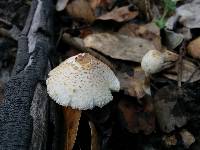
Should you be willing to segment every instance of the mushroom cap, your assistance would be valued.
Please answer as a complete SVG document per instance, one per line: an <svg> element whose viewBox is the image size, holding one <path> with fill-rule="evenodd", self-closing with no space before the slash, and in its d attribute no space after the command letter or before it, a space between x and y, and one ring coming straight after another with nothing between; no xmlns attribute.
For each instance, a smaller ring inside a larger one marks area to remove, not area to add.
<svg viewBox="0 0 200 150"><path fill-rule="evenodd" d="M146 74L153 74L158 72L161 71L164 63L164 58L161 52L157 50L151 50L149 51L143 56L141 64L142 69L144 70Z"/></svg>
<svg viewBox="0 0 200 150"><path fill-rule="evenodd" d="M120 91L120 85L119 81L113 72L108 66L89 54L87 53L81 53L77 55L67 59L54 69L50 71L48 79L46 80L47 86L47 91L50 97L54 100L59 104L65 106L69 106L73 108L82 110L91 109L96 106L102 107L113 99L111 91Z"/></svg>

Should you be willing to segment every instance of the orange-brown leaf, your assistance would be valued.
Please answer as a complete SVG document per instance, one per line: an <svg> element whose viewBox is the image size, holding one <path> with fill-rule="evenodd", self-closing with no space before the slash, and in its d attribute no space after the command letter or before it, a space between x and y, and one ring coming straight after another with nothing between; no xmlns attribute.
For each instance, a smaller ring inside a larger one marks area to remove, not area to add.
<svg viewBox="0 0 200 150"><path fill-rule="evenodd" d="M66 9L69 14L70 15L75 18L80 19L86 20L85 21L90 23L94 21L95 19L95 18L92 8L90 6L89 2L85 0L75 0L73 1L67 5Z"/></svg>
<svg viewBox="0 0 200 150"><path fill-rule="evenodd" d="M72 150L75 143L78 130L79 123L81 115L81 111L80 110L76 110L69 107L65 107L63 108L65 124L66 129L65 142L65 150Z"/></svg>
<svg viewBox="0 0 200 150"><path fill-rule="evenodd" d="M188 52L192 57L200 59L200 37L197 38L189 43L187 49Z"/></svg>

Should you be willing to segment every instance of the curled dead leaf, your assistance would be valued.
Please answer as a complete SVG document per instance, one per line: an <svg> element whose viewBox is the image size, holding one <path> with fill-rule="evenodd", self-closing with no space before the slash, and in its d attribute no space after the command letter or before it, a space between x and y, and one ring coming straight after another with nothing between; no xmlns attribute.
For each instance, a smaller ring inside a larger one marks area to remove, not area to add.
<svg viewBox="0 0 200 150"><path fill-rule="evenodd" d="M81 115L81 111L80 110L76 110L69 107L64 107L63 109L65 125L66 129L65 146L65 150L72 150L76 140L78 129L80 119Z"/></svg>
<svg viewBox="0 0 200 150"><path fill-rule="evenodd" d="M155 47L152 42L149 41L145 39L137 37L134 38L132 37L120 34L102 33L98 33L96 34L92 34L88 36L84 39L84 43L86 47L89 47L95 49L100 52L113 58L132 61L139 62L141 62L142 58L146 52L147 52L152 49L155 49Z"/></svg>
<svg viewBox="0 0 200 150"><path fill-rule="evenodd" d="M112 11L105 14L97 18L97 19L102 20L114 20L118 22L121 22L130 20L135 18L138 14L138 12L136 11L132 11L130 7L131 6L124 6L122 7L113 9Z"/></svg>

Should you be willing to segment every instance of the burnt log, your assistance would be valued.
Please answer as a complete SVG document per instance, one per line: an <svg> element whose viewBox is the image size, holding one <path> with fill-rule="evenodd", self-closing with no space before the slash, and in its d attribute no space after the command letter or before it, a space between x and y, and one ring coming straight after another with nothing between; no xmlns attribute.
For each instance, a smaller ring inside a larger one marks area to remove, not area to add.
<svg viewBox="0 0 200 150"><path fill-rule="evenodd" d="M40 86L45 79L49 69L49 65L48 54L52 46L53 32L53 15L54 9L53 4L53 0L33 0L31 6L26 22L25 26L18 38L18 49L15 63L12 75L9 81L6 83L4 91L4 99L0 106L0 149L6 150L45 149L47 144L47 134L48 122L50 115L49 114L50 103L48 98L46 92L45 86ZM39 114L43 112L42 116Z"/></svg>

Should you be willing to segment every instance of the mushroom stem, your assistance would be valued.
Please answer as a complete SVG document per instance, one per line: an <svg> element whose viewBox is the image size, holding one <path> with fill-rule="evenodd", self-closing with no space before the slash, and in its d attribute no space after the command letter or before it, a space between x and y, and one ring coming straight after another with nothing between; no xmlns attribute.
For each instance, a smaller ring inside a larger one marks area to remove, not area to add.
<svg viewBox="0 0 200 150"><path fill-rule="evenodd" d="M106 64L115 72L116 72L115 70L116 66L113 65L108 59L97 52L96 52L93 50L89 48L87 48L83 46L75 39L71 37L70 36L69 34L65 33L64 33L62 38L64 42L76 49L83 52L91 54L91 55L100 60Z"/></svg>

